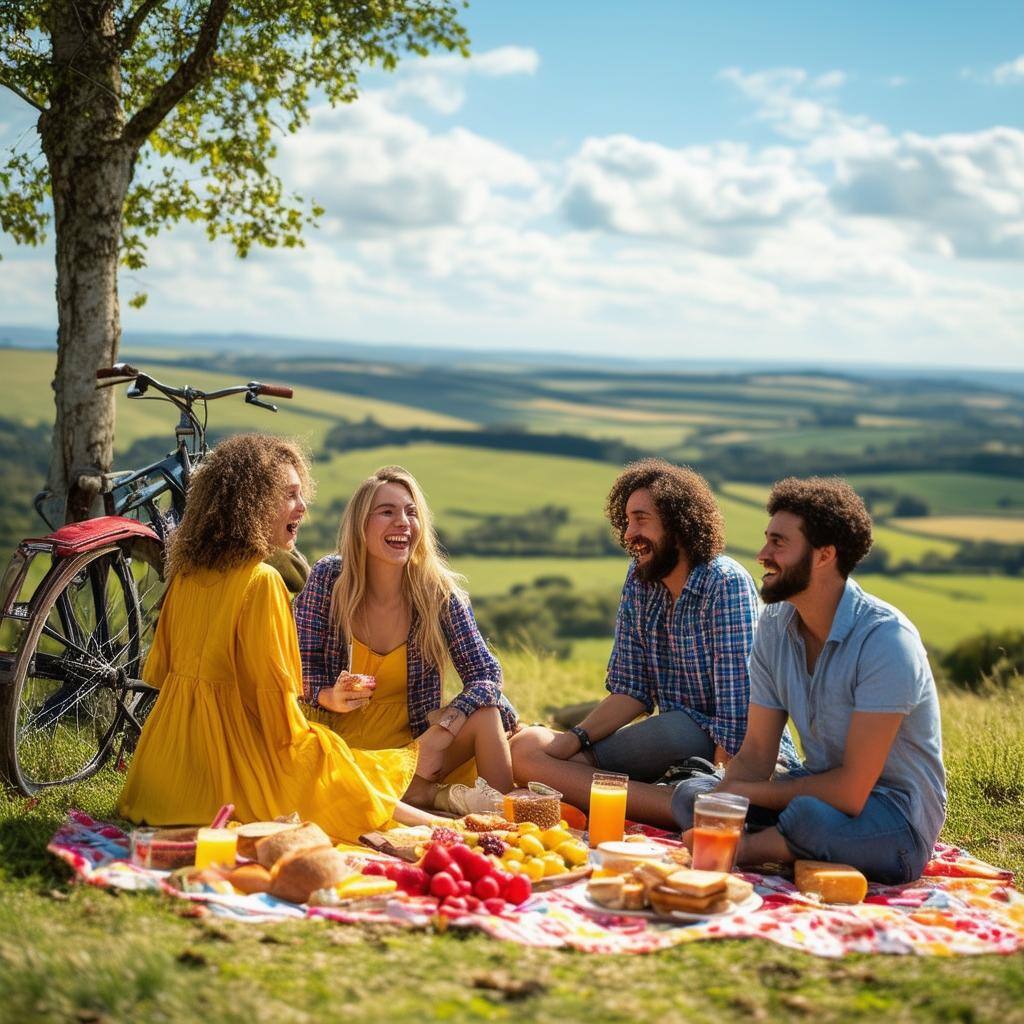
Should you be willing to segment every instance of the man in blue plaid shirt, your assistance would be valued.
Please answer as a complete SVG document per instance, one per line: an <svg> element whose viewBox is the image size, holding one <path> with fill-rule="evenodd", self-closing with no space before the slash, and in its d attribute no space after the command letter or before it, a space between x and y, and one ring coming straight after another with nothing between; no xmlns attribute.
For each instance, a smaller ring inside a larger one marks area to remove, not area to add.
<svg viewBox="0 0 1024 1024"><path fill-rule="evenodd" d="M622 593L606 683L609 694L578 726L561 733L538 726L521 732L512 741L513 768L518 782L541 781L558 788L572 804L587 808L593 768L630 775L628 814L635 820L673 827L670 787L650 785L673 766L695 755L715 763L726 762L739 748L745 735L749 697L748 659L758 615L757 591L747 570L724 554L724 522L706 480L693 471L656 459L646 459L628 466L613 485L605 511L632 560ZM651 717L629 724L645 713Z"/></svg>

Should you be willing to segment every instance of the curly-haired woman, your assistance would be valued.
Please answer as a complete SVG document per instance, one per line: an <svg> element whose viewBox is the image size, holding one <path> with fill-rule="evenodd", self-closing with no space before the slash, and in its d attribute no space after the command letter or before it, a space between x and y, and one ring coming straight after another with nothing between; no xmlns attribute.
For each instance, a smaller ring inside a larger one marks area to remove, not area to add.
<svg viewBox="0 0 1024 1024"><path fill-rule="evenodd" d="M353 746L370 749L398 746L417 738L420 752L419 776L434 783L429 806L458 813L492 809L497 793L512 788L511 756L506 735L516 727L516 713L501 691L501 668L480 635L460 578L448 568L440 551L425 498L415 478L401 467L388 465L362 482L348 502L339 529L338 552L318 561L294 606L302 660L305 697L317 719L326 722ZM462 692L442 708L442 675L449 661L462 680ZM481 778L490 786L466 787Z"/></svg>
<svg viewBox="0 0 1024 1024"><path fill-rule="evenodd" d="M651 785L673 766L695 756L716 763L727 761L740 747L746 727L749 692L748 658L758 614L757 592L748 571L724 554L724 521L707 482L693 470L656 459L645 459L627 466L612 485L605 512L632 560L622 593L606 683L609 694L580 724L561 734L540 727L524 730L512 743L516 778L541 780L558 788L576 806L586 807L593 767L630 775L628 812L633 819L671 827L670 788ZM785 755L796 757L787 736ZM629 725L644 713L651 717Z"/></svg>
<svg viewBox="0 0 1024 1024"><path fill-rule="evenodd" d="M311 489L307 461L295 444L265 435L240 435L217 445L191 480L186 514L173 536L168 558L169 585L143 678L161 691L142 734L119 801L119 812L128 819L153 824L208 823L221 805L231 801L240 820L263 820L294 812L318 823L332 836L349 840L394 820L409 824L430 822L429 815L401 801L421 802L430 797L429 786L416 776L418 751L414 745L379 751L354 750L333 731L307 720L300 707L301 663L287 593L279 572L262 562L275 548L292 549Z"/></svg>

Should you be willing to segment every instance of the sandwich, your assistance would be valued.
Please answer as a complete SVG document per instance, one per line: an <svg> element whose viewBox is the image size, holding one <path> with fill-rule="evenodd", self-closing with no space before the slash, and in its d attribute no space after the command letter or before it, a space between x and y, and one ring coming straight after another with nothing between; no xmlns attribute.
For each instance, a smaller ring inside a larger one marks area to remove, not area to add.
<svg viewBox="0 0 1024 1024"><path fill-rule="evenodd" d="M727 891L729 875L723 872L716 872L680 869L667 876L661 884L651 888L648 894L651 904L658 913L667 914L677 911L701 914L717 913L729 909L730 904Z"/></svg>

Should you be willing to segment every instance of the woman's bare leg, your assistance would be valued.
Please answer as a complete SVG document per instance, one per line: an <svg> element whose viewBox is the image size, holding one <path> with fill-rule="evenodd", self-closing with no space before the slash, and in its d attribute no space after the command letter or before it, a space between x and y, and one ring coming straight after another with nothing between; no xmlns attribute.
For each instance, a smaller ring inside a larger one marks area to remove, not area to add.
<svg viewBox="0 0 1024 1024"><path fill-rule="evenodd" d="M470 714L445 753L442 778L471 758L475 758L478 775L499 792L506 793L513 788L512 760L509 744L498 708L492 706L481 708Z"/></svg>

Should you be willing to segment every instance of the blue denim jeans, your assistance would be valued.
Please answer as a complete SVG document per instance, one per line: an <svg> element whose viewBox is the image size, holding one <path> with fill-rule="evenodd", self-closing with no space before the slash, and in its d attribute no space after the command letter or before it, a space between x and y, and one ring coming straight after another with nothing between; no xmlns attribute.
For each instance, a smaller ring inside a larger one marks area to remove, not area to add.
<svg viewBox="0 0 1024 1024"><path fill-rule="evenodd" d="M912 827L897 806L888 796L876 791L869 796L859 816L850 816L813 796L796 796L781 813L752 806L748 815L748 827L753 830L774 825L783 837L795 858L850 864L873 881L885 884L904 884L919 878L931 855L931 849ZM684 781L677 786L672 803L673 816L682 831L693 825L693 805L697 795L714 789L720 780L713 775Z"/></svg>
<svg viewBox="0 0 1024 1024"><path fill-rule="evenodd" d="M681 708L653 715L637 723L625 726L594 744L592 750L598 769L626 774L635 781L653 782L660 778L669 768L694 756L710 759L714 756L715 744L709 735Z"/></svg>

